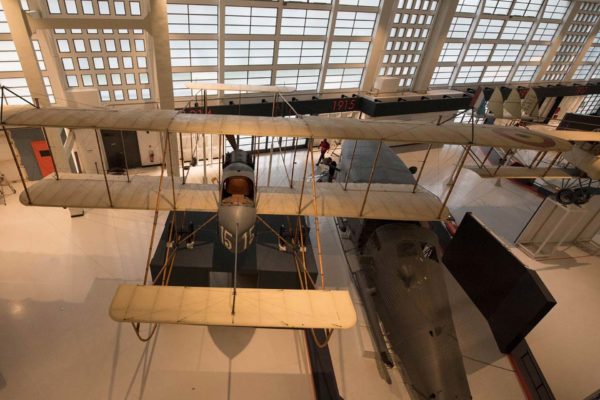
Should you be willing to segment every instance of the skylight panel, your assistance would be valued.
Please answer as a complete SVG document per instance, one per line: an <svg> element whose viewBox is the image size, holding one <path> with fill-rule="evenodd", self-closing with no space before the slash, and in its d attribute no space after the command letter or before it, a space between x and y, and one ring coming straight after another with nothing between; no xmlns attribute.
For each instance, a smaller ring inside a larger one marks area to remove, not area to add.
<svg viewBox="0 0 600 400"><path fill-rule="evenodd" d="M514 4L513 8L510 14L516 16L537 17L538 14L543 4L543 0L516 0Z"/></svg>
<svg viewBox="0 0 600 400"><path fill-rule="evenodd" d="M271 85L271 70L265 70L263 71L225 71L224 76L224 82L227 84L236 84L259 85ZM230 94L239 93L238 91L224 91L225 94Z"/></svg>
<svg viewBox="0 0 600 400"><path fill-rule="evenodd" d="M459 70L455 82L456 84L473 83L479 82L485 66L462 66Z"/></svg>
<svg viewBox="0 0 600 400"><path fill-rule="evenodd" d="M324 89L336 89L357 88L360 86L361 78L362 78L363 68L340 68L338 69L328 69L326 75L324 85Z"/></svg>
<svg viewBox="0 0 600 400"><path fill-rule="evenodd" d="M98 1L98 6L99 14L104 15L110 15L110 9L108 1Z"/></svg>
<svg viewBox="0 0 600 400"><path fill-rule="evenodd" d="M172 67L216 66L218 61L217 40L171 40L170 43Z"/></svg>
<svg viewBox="0 0 600 400"><path fill-rule="evenodd" d="M488 19L480 19L479 23L477 26L473 37L476 39L497 39L500 31L504 23L504 20Z"/></svg>
<svg viewBox="0 0 600 400"><path fill-rule="evenodd" d="M523 21L507 21L500 38L503 40L520 40L522 41L526 39L533 25L533 22Z"/></svg>
<svg viewBox="0 0 600 400"><path fill-rule="evenodd" d="M456 11L456 12L467 13L475 13L477 10L479 6L480 1L478 0L460 0L457 6Z"/></svg>
<svg viewBox="0 0 600 400"><path fill-rule="evenodd" d="M531 40L538 41L551 41L553 38L558 28L559 24L553 23L548 23L540 22Z"/></svg>
<svg viewBox="0 0 600 400"><path fill-rule="evenodd" d="M40 70L45 71L46 67L41 50L40 45L38 40L32 40L32 43L37 61L40 68Z"/></svg>
<svg viewBox="0 0 600 400"><path fill-rule="evenodd" d="M225 20L225 34L244 34L267 35L275 35L277 16L277 8L239 7L227 6L225 10L226 15Z"/></svg>
<svg viewBox="0 0 600 400"><path fill-rule="evenodd" d="M324 48L324 41L279 41L279 49L277 61L278 64L321 64Z"/></svg>
<svg viewBox="0 0 600 400"><path fill-rule="evenodd" d="M516 81L520 82L525 81L529 81L533 80L533 79L538 67L534 65L533 66L525 65L520 65L517 69L514 76L513 75L512 81Z"/></svg>
<svg viewBox="0 0 600 400"><path fill-rule="evenodd" d="M508 12L512 4L512 0L485 0L483 12L488 14L501 15L508 15Z"/></svg>
<svg viewBox="0 0 600 400"><path fill-rule="evenodd" d="M464 62L487 62L492 51L494 44L489 44L473 43L468 46L467 52L464 58Z"/></svg>
<svg viewBox="0 0 600 400"><path fill-rule="evenodd" d="M84 15L92 15L94 14L94 10L93 5L91 0L82 0L81 5L82 3L82 11Z"/></svg>
<svg viewBox="0 0 600 400"><path fill-rule="evenodd" d="M378 7L379 5L379 0L339 0L339 4L342 5L361 6L365 6Z"/></svg>
<svg viewBox="0 0 600 400"><path fill-rule="evenodd" d="M271 65L273 62L273 41L225 41L225 65Z"/></svg>
<svg viewBox="0 0 600 400"><path fill-rule="evenodd" d="M61 12L60 6L58 0L47 0L48 9L50 14L60 14Z"/></svg>
<svg viewBox="0 0 600 400"><path fill-rule="evenodd" d="M481 82L504 82L506 81L511 70L513 66L488 66L485 71L481 79Z"/></svg>
<svg viewBox="0 0 600 400"><path fill-rule="evenodd" d="M334 64L355 64L359 63L361 64L365 63L369 48L370 42L357 42L337 41L333 41L331 45L329 63Z"/></svg>
<svg viewBox="0 0 600 400"><path fill-rule="evenodd" d="M449 38L462 38L462 39L466 38L470 28L473 18L453 17L447 36Z"/></svg>
<svg viewBox="0 0 600 400"><path fill-rule="evenodd" d="M457 62L461 51L463 46L463 43L452 43L446 42L443 46L442 50L439 57L438 62Z"/></svg>
<svg viewBox="0 0 600 400"><path fill-rule="evenodd" d="M566 0L549 0L544 10L542 17L546 19L563 19L570 5L570 1Z"/></svg>
<svg viewBox="0 0 600 400"><path fill-rule="evenodd" d="M172 74L174 93L174 97L188 97L193 95L193 91L185 87L185 84L189 82L196 82L217 83L218 78L218 74L215 70L214 72L177 72ZM210 90L206 92L209 95L214 95L218 93L216 90Z"/></svg>
<svg viewBox="0 0 600 400"><path fill-rule="evenodd" d="M75 75L66 75L66 78L68 87L77 87L79 86L77 76Z"/></svg>
<svg viewBox="0 0 600 400"><path fill-rule="evenodd" d="M491 59L492 62L516 62L517 58L522 47L522 44L497 44L492 54Z"/></svg>
<svg viewBox="0 0 600 400"><path fill-rule="evenodd" d="M548 45L528 45L523 56L522 61L529 62L537 62L541 61L545 54L548 48Z"/></svg>
<svg viewBox="0 0 600 400"><path fill-rule="evenodd" d="M334 32L334 36L372 36L373 29L377 13L353 12L339 11L337 15Z"/></svg>
<svg viewBox="0 0 600 400"><path fill-rule="evenodd" d="M69 53L70 51L69 41L65 39L60 39L56 41L58 46L59 52L64 53Z"/></svg>
<svg viewBox="0 0 600 400"><path fill-rule="evenodd" d="M438 66L434 70L431 81L430 80L430 85L448 85L451 77L454 70L454 67L441 66L443 67Z"/></svg>
<svg viewBox="0 0 600 400"><path fill-rule="evenodd" d="M586 79L587 75L590 73L592 66L593 65L585 64L583 65L579 65L572 77L573 80L581 80Z"/></svg>
<svg viewBox="0 0 600 400"><path fill-rule="evenodd" d="M296 87L296 90L301 91L317 91L320 71L319 69L303 69L295 70L280 70L276 71L276 85L289 86Z"/></svg>
<svg viewBox="0 0 600 400"><path fill-rule="evenodd" d="M286 8L282 10L281 26L280 33L283 35L326 35L329 19L330 12L327 10L316 10L296 9Z"/></svg>
<svg viewBox="0 0 600 400"><path fill-rule="evenodd" d="M167 4L168 19L169 29L169 33L179 33L216 34L218 31L218 6L209 5Z"/></svg>
<svg viewBox="0 0 600 400"><path fill-rule="evenodd" d="M11 88L12 91L28 100L28 101L32 102L31 96L25 78L2 78L0 81L0 85L2 85ZM5 104L12 105L27 104L24 100L9 92L5 92L4 95ZM0 61L0 71L2 71L2 61Z"/></svg>
<svg viewBox="0 0 600 400"><path fill-rule="evenodd" d="M583 61L584 62L591 62L595 63L598 59L598 57L600 54L600 47L590 47L584 56Z"/></svg>

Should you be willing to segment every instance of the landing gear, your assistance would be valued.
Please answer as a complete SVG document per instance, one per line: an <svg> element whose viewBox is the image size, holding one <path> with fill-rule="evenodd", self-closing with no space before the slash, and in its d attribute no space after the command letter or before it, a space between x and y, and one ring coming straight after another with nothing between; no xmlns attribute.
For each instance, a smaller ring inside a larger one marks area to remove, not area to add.
<svg viewBox="0 0 600 400"><path fill-rule="evenodd" d="M598 187L592 186L592 180L588 178L587 184L580 178L573 181L571 180L564 181L562 188L556 194L556 200L563 205L573 204L580 205L587 203L590 199L592 195L596 193Z"/></svg>
<svg viewBox="0 0 600 400"><path fill-rule="evenodd" d="M564 205L572 204L574 201L574 194L573 190L567 188L565 189L560 189L556 195L556 198L558 202Z"/></svg>

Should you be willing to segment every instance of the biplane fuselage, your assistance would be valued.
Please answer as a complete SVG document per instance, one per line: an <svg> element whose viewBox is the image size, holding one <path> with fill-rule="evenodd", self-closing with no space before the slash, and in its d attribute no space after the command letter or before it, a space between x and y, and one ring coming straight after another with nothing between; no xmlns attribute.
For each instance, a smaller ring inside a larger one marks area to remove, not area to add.
<svg viewBox="0 0 600 400"><path fill-rule="evenodd" d="M250 153L242 150L235 150L227 154L223 167L223 178L218 209L219 238L224 247L235 254L247 250L252 243L255 235L256 211L254 175L254 165Z"/></svg>

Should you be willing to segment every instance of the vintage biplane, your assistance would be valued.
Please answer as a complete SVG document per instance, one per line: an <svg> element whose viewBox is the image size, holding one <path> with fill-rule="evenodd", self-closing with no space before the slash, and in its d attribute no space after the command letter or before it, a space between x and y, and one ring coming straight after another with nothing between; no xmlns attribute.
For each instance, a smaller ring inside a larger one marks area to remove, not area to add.
<svg viewBox="0 0 600 400"><path fill-rule="evenodd" d="M216 184L187 183L174 177L177 160L170 159L169 140L170 135L202 133L226 136L259 136L307 138L311 150L313 140L319 138L366 140L392 142L461 145L465 148L455 172L456 180L473 146L509 149L527 149L545 153L554 152L558 155L573 149L569 141L517 127L447 124L327 118L298 115L294 118L276 118L233 115L188 114L173 110L129 110L62 108L41 108L4 106L1 111L1 122L10 144L10 129L17 127L51 127L76 129L160 131L163 136L163 165L161 176L134 176L126 180L119 176L97 175L56 173L29 186L23 179L24 191L19 198L24 205L58 207L127 209L212 212L218 215L221 243L236 255L249 247L254 237L254 225L261 214L312 216L318 229L318 217L335 217L414 221L444 220L450 215L446 206L452 187L443 201L418 185L419 177L414 185L339 182L306 184L307 165L315 165L311 151L307 151L303 178L284 187L259 185L254 153L237 150L225 155L223 139L219 147L222 163ZM144 285L120 285L109 312L114 320L137 323L142 322L294 328L348 328L356 322L356 315L347 291L321 290L281 290L173 287ZM541 176L558 175L551 163L542 171L523 168ZM170 172L171 180L163 179L164 170ZM498 169L490 176L505 177ZM378 151L371 169L377 168ZM237 90L257 89L239 86ZM487 170L484 160L479 169Z"/></svg>

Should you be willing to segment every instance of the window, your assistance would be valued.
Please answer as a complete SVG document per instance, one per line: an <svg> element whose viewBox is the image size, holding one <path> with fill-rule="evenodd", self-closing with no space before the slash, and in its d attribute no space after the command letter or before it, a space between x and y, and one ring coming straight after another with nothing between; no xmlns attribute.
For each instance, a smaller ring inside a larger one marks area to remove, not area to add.
<svg viewBox="0 0 600 400"><path fill-rule="evenodd" d="M542 41L551 41L558 28L559 24L540 22L531 40Z"/></svg>
<svg viewBox="0 0 600 400"><path fill-rule="evenodd" d="M78 58L78 65L80 70L88 70L90 69L88 59L84 57L82 58Z"/></svg>
<svg viewBox="0 0 600 400"><path fill-rule="evenodd" d="M105 47L107 52L114 52L116 51L116 47L115 40L111 39L106 39L104 40L105 44Z"/></svg>
<svg viewBox="0 0 600 400"><path fill-rule="evenodd" d="M93 52L99 52L103 51L101 49L100 41L97 39L91 39L89 40L90 50Z"/></svg>
<svg viewBox="0 0 600 400"><path fill-rule="evenodd" d="M485 13L499 15L507 15L509 10L511 6L512 0L485 0L485 3L483 12Z"/></svg>
<svg viewBox="0 0 600 400"><path fill-rule="evenodd" d="M526 61L537 62L541 61L545 54L548 47L547 45L529 45L526 49L522 61Z"/></svg>
<svg viewBox="0 0 600 400"><path fill-rule="evenodd" d="M110 10L108 1L98 1L98 5L99 13L102 15L108 15L110 14Z"/></svg>
<svg viewBox="0 0 600 400"><path fill-rule="evenodd" d="M270 85L271 79L271 73L270 69L265 71L225 71L224 78L224 82L227 84L237 84L260 85ZM238 91L225 91L225 94L234 93L238 93Z"/></svg>
<svg viewBox="0 0 600 400"><path fill-rule="evenodd" d="M295 87L297 91L316 91L318 87L320 69L305 69L303 70L278 70L276 73L276 85Z"/></svg>
<svg viewBox="0 0 600 400"><path fill-rule="evenodd" d="M151 90L147 88L141 89L142 99L151 99Z"/></svg>
<svg viewBox="0 0 600 400"><path fill-rule="evenodd" d="M65 39L60 39L56 41L58 46L59 52L64 53L69 53L70 51L69 41Z"/></svg>
<svg viewBox="0 0 600 400"><path fill-rule="evenodd" d="M174 93L174 97L183 97L192 96L192 90L185 87L185 84L191 81L196 82L202 82L217 83L217 72L178 72L172 74ZM148 78L146 73L144 78L140 73L140 84L148 83ZM217 91L208 91L207 94L212 95L217 94Z"/></svg>
<svg viewBox="0 0 600 400"><path fill-rule="evenodd" d="M451 76L454 70L454 67L443 67L438 66L434 70L431 81L430 80L430 85L448 85L450 81Z"/></svg>
<svg viewBox="0 0 600 400"><path fill-rule="evenodd" d="M62 62L64 70L67 71L76 69L74 67L73 59L71 58L62 58Z"/></svg>
<svg viewBox="0 0 600 400"><path fill-rule="evenodd" d="M124 99L124 95L123 90L119 90L121 89L117 90L114 90L114 97L116 101L123 101Z"/></svg>
<svg viewBox="0 0 600 400"><path fill-rule="evenodd" d="M334 89L357 88L360 86L360 82L362 77L363 68L342 68L338 69L328 69L325 78L324 89Z"/></svg>
<svg viewBox="0 0 600 400"><path fill-rule="evenodd" d="M134 89L128 89L127 91L129 101L130 100L137 100L137 91Z"/></svg>
<svg viewBox="0 0 600 400"><path fill-rule="evenodd" d="M196 5L174 4L167 4L168 19L169 29L169 33L181 33L216 34L218 25L218 7L210 5Z"/></svg>
<svg viewBox="0 0 600 400"><path fill-rule="evenodd" d="M92 75L86 74L82 74L81 77L83 86L84 86L88 87L93 86L93 82Z"/></svg>
<svg viewBox="0 0 600 400"><path fill-rule="evenodd" d="M104 62L102 57L95 57L93 58L94 68L98 70L100 69L104 69Z"/></svg>
<svg viewBox="0 0 600 400"><path fill-rule="evenodd" d="M132 57L123 57L122 60L124 69L132 69L133 67L133 61Z"/></svg>
<svg viewBox="0 0 600 400"><path fill-rule="evenodd" d="M217 40L171 40L170 43L172 67L176 67L185 66L183 67L198 66L216 66L218 61Z"/></svg>
<svg viewBox="0 0 600 400"><path fill-rule="evenodd" d="M493 48L493 44L488 44L474 43L469 46L466 54L464 58L464 62L484 62L488 61L488 60Z"/></svg>
<svg viewBox="0 0 600 400"><path fill-rule="evenodd" d="M67 85L70 87L78 87L78 80L76 75L67 75L66 77L67 81Z"/></svg>
<svg viewBox="0 0 600 400"><path fill-rule="evenodd" d="M456 84L469 83L474 83L479 82L482 73L484 69L484 66L462 66L458 72L455 82Z"/></svg>
<svg viewBox="0 0 600 400"><path fill-rule="evenodd" d="M134 85L136 83L135 80L135 74L131 73L127 73L126 75L125 73L125 78L126 84L130 85Z"/></svg>
<svg viewBox="0 0 600 400"><path fill-rule="evenodd" d="M115 15L126 15L125 9L125 5L123 1L114 1L113 3L115 11Z"/></svg>
<svg viewBox="0 0 600 400"><path fill-rule="evenodd" d="M281 26L280 33L283 35L326 35L329 19L329 10L312 10L300 9L284 8L282 11Z"/></svg>
<svg viewBox="0 0 600 400"><path fill-rule="evenodd" d="M497 39L500 31L505 21L500 20L484 19L480 19L479 23L476 29L473 37L476 39Z"/></svg>
<svg viewBox="0 0 600 400"><path fill-rule="evenodd" d="M513 66L488 66L485 71L481 80L483 82L505 82L512 67Z"/></svg>
<svg viewBox="0 0 600 400"><path fill-rule="evenodd" d="M225 9L225 34L246 34L269 35L274 35L276 26L277 16L277 8L237 7L227 6Z"/></svg>
<svg viewBox="0 0 600 400"><path fill-rule="evenodd" d="M45 63L43 57L40 46L39 41L35 40L32 40L32 43L37 61L39 66L42 71L45 71L46 69Z"/></svg>
<svg viewBox="0 0 600 400"><path fill-rule="evenodd" d="M107 86L108 84L107 78L105 74L97 74L96 77L97 82L99 86Z"/></svg>
<svg viewBox="0 0 600 400"><path fill-rule="evenodd" d="M472 18L468 18L454 17L452 20L448 33L447 38L466 38L470 27L473 20Z"/></svg>
<svg viewBox="0 0 600 400"><path fill-rule="evenodd" d="M135 42L135 48L137 52L141 52L145 51L145 43L143 39L136 39Z"/></svg>
<svg viewBox="0 0 600 400"><path fill-rule="evenodd" d="M365 64L370 42L343 42L333 41L331 46L329 62L335 64L339 63L360 64Z"/></svg>
<svg viewBox="0 0 600 400"><path fill-rule="evenodd" d="M377 13L351 12L339 11L337 15L335 23L334 36L372 36L373 29Z"/></svg>
<svg viewBox="0 0 600 400"><path fill-rule="evenodd" d="M576 113L581 114L596 114L600 109L600 94L592 94L590 95L586 95L583 100Z"/></svg>
<svg viewBox="0 0 600 400"><path fill-rule="evenodd" d="M21 71L22 69L14 43L11 41L0 41L0 72L17 71Z"/></svg>
<svg viewBox="0 0 600 400"><path fill-rule="evenodd" d="M130 42L128 39L120 39L120 47L122 52L129 52L131 51Z"/></svg>
<svg viewBox="0 0 600 400"><path fill-rule="evenodd" d="M456 12L467 13L474 13L476 12L480 2L479 0L459 0L459 2L457 6Z"/></svg>
<svg viewBox="0 0 600 400"><path fill-rule="evenodd" d="M140 84L148 84L149 82L149 78L147 73L140 73L139 76Z"/></svg>
<svg viewBox="0 0 600 400"><path fill-rule="evenodd" d="M339 4L343 5L362 6L368 6L375 7L379 6L379 0L339 0Z"/></svg>
<svg viewBox="0 0 600 400"><path fill-rule="evenodd" d="M591 70L592 66L593 65L579 65L572 77L573 81L574 80L586 79L587 76Z"/></svg>
<svg viewBox="0 0 600 400"><path fill-rule="evenodd" d="M543 18L552 19L563 19L570 4L570 1L566 0L549 0L547 4L543 14Z"/></svg>
<svg viewBox="0 0 600 400"><path fill-rule="evenodd" d="M120 74L116 73L118 74L111 74L111 79L112 85L121 85L121 78Z"/></svg>
<svg viewBox="0 0 600 400"><path fill-rule="evenodd" d="M137 62L138 68L147 68L147 66L146 57L140 57L142 56L138 57L137 58Z"/></svg>
<svg viewBox="0 0 600 400"><path fill-rule="evenodd" d="M78 13L76 5L74 0L65 0L65 6L67 15L68 14L76 14Z"/></svg>
<svg viewBox="0 0 600 400"><path fill-rule="evenodd" d="M520 21L507 21L501 36L501 39L506 40L525 40L531 29L534 22Z"/></svg>
<svg viewBox="0 0 600 400"><path fill-rule="evenodd" d="M100 97L102 102L106 102L111 100L110 96L110 92L106 90L103 90L98 93L100 93Z"/></svg>
<svg viewBox="0 0 600 400"><path fill-rule="evenodd" d="M118 57L108 57L108 61L109 69L118 69L119 67Z"/></svg>
<svg viewBox="0 0 600 400"><path fill-rule="evenodd" d="M589 49L584 56L583 61L584 62L593 62L595 63L598 59L599 54L600 56L600 47L590 47Z"/></svg>
<svg viewBox="0 0 600 400"><path fill-rule="evenodd" d="M531 81L536 73L537 67L538 66L520 65L517 69L512 79L514 81Z"/></svg>
<svg viewBox="0 0 600 400"><path fill-rule="evenodd" d="M321 64L324 48L324 42L320 41L281 41L279 44L279 49L277 61L278 64Z"/></svg>
<svg viewBox="0 0 600 400"><path fill-rule="evenodd" d="M543 3L543 0L517 0L514 4L513 8L510 15L524 16L531 17L537 17Z"/></svg>
<svg viewBox="0 0 600 400"><path fill-rule="evenodd" d="M438 62L457 62L461 51L463 46L463 43L450 43L446 42L443 46L442 50L439 57Z"/></svg>
<svg viewBox="0 0 600 400"><path fill-rule="evenodd" d="M133 16L139 16L141 15L140 2L138 1L130 1L129 6L130 4L130 14Z"/></svg>
<svg viewBox="0 0 600 400"><path fill-rule="evenodd" d="M82 6L83 14L88 15L93 15L94 13L94 9L91 0L82 0Z"/></svg>
<svg viewBox="0 0 600 400"><path fill-rule="evenodd" d="M49 11L50 14L60 14L61 12L58 0L47 0Z"/></svg>
<svg viewBox="0 0 600 400"><path fill-rule="evenodd" d="M491 59L492 62L516 62L519 53L523 45L517 44L497 44L492 54Z"/></svg>
<svg viewBox="0 0 600 400"><path fill-rule="evenodd" d="M273 62L273 41L225 41L225 65L271 65Z"/></svg>

